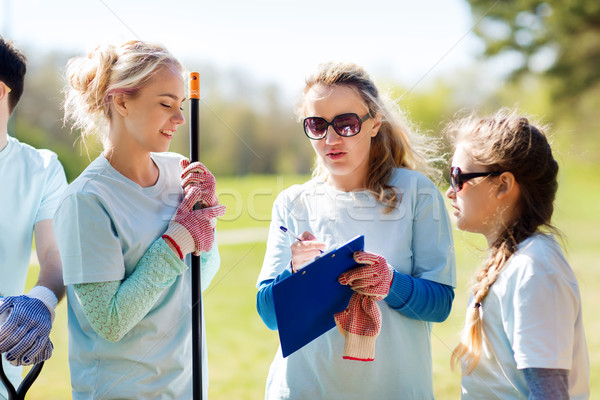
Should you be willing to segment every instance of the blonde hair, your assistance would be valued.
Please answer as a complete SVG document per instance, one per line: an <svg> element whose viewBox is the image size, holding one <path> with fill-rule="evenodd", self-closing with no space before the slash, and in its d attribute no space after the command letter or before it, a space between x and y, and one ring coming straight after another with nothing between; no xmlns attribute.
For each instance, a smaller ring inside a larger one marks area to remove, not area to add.
<svg viewBox="0 0 600 400"><path fill-rule="evenodd" d="M466 147L474 162L485 167L488 171L511 172L519 185L520 193L517 217L509 223L491 246L489 255L483 267L476 273L475 282L472 288L475 306L468 309L465 326L460 343L453 351L451 363L454 367L461 359L465 365L465 373L470 374L479 361L484 333L482 317L483 302L506 263L516 251L518 244L542 228L559 233L550 223L554 208L554 201L558 186L557 177L559 165L554 158L543 128L531 124L527 118L519 115L516 110L502 109L493 115L485 118L479 118L473 114L450 124L445 130L455 147L460 144Z"/></svg>
<svg viewBox="0 0 600 400"><path fill-rule="evenodd" d="M99 134L105 146L108 134L106 128L111 118L110 103L115 93L123 93L134 95L150 80L158 69L163 67L172 68L179 73L183 73L183 66L161 45L136 41L130 41L118 47L112 45L98 46L85 57L76 57L68 60L66 76L68 84L65 90L64 114L64 122L72 120L72 129L80 129L83 141L88 135Z"/></svg>
<svg viewBox="0 0 600 400"><path fill-rule="evenodd" d="M398 106L385 96L381 96L373 81L364 69L356 64L331 62L320 65L316 73L308 77L303 93L302 102L297 110L299 118L305 117L305 96L312 87L318 84L334 87L339 86L345 86L354 89L362 98L372 116L379 114L383 120L377 135L372 139L367 180L367 189L374 193L379 202L386 206L385 212L390 212L401 200L398 192L387 183L392 175L394 168L402 168L418 170L431 175L435 175L435 170L429 166L430 157L433 153L433 146L422 136L411 130ZM326 178L328 174L327 170L317 158L313 176Z"/></svg>

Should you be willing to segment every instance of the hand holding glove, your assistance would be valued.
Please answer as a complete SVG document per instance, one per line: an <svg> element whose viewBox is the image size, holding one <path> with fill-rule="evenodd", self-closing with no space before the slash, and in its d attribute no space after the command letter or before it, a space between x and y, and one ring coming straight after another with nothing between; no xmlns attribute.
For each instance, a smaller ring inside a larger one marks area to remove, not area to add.
<svg viewBox="0 0 600 400"><path fill-rule="evenodd" d="M382 319L380 310L377 301L384 299L389 292L393 276L393 270L382 256L364 251L354 252L354 258L357 263L364 265L350 270L341 274L338 279L341 284L349 285L354 292L346 309L334 316L337 328L345 339L344 353L343 358L352 360L367 361L373 361L375 353L375 341L380 332Z"/></svg>
<svg viewBox="0 0 600 400"><path fill-rule="evenodd" d="M389 292L393 276L393 269L381 255L363 251L358 251L354 253L354 260L358 263L363 265L345 272L340 275L338 279L341 284L350 286L353 291L368 296L374 297L376 301L382 300Z"/></svg>
<svg viewBox="0 0 600 400"><path fill-rule="evenodd" d="M53 345L49 338L54 316L54 309L57 303L57 299L51 290L42 286L36 286L26 295L5 297L0 303L0 320L4 321L0 325L0 353L6 353L5 358L14 366L36 364L46 360L52 356Z"/></svg>
<svg viewBox="0 0 600 400"><path fill-rule="evenodd" d="M221 205L196 210L192 209L202 196L202 190L198 187L192 185L178 208L174 217L169 224L167 230L163 236L163 239L167 239L178 249L180 258L183 259L185 255L192 252L196 255L200 255L202 251L206 252L211 249L214 241L214 227L211 222L212 219L224 215L226 207Z"/></svg>
<svg viewBox="0 0 600 400"><path fill-rule="evenodd" d="M200 200L202 208L211 207L218 205L218 200L216 194L215 183L215 179L211 172L202 163L198 162L190 163L189 159L183 159L179 162L183 170L181 175L182 183L182 187L184 191L184 195L187 195L192 187L197 187L201 189L202 193Z"/></svg>

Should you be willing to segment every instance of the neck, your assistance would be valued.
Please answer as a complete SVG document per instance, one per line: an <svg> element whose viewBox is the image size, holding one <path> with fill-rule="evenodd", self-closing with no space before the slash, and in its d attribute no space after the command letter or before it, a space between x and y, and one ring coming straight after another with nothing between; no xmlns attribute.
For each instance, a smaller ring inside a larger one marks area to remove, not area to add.
<svg viewBox="0 0 600 400"><path fill-rule="evenodd" d="M5 134L0 134L0 151L1 151L6 147L7 143L7 135Z"/></svg>
<svg viewBox="0 0 600 400"><path fill-rule="evenodd" d="M366 177L359 174L334 175L330 172L327 177L327 184L337 190L347 192L362 190L365 190L367 187Z"/></svg>
<svg viewBox="0 0 600 400"><path fill-rule="evenodd" d="M1 124L2 128L0 130L0 151L2 151L6 146L8 141L7 134L7 128L6 124Z"/></svg>
<svg viewBox="0 0 600 400"><path fill-rule="evenodd" d="M130 151L124 148L115 146L110 146L105 149L103 154L108 160L112 167L129 179L142 187L148 187L153 186L157 182L159 174L158 168L150 156L150 152Z"/></svg>

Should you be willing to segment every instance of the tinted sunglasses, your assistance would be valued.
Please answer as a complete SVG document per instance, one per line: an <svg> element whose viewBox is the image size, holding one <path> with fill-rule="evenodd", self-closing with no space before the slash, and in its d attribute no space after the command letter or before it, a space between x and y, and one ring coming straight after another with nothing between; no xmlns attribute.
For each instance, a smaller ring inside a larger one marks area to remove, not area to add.
<svg viewBox="0 0 600 400"><path fill-rule="evenodd" d="M467 173L463 173L459 167L451 167L450 174L450 184L452 189L454 193L458 193L463 188L463 184L467 181L477 177L498 176L502 174L502 172L495 171L493 172L481 172Z"/></svg>
<svg viewBox="0 0 600 400"><path fill-rule="evenodd" d="M372 117L368 114L361 118L356 113L346 113L335 116L331 122L328 121L320 117L309 117L305 118L303 123L304 131L308 138L315 140L319 140L325 138L327 134L329 126L332 126L335 132L340 136L345 137L349 137L357 135L361 131L362 123Z"/></svg>

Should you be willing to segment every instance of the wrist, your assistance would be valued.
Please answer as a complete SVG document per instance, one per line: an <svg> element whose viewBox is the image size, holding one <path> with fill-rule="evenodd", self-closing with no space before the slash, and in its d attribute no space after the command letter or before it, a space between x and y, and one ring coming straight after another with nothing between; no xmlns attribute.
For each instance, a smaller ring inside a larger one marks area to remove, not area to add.
<svg viewBox="0 0 600 400"><path fill-rule="evenodd" d="M35 298L41 301L47 307L50 312L52 322L54 319L55 313L54 311L57 305L58 300L55 294L48 288L44 286L39 285L32 288L27 294L28 297Z"/></svg>
<svg viewBox="0 0 600 400"><path fill-rule="evenodd" d="M169 225L167 230L162 237L167 240L171 242L176 249L180 258L183 259L185 255L194 251L195 249L195 244L192 236L186 228L180 224L176 222L171 222Z"/></svg>

